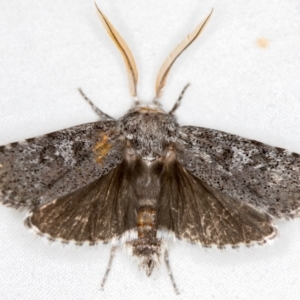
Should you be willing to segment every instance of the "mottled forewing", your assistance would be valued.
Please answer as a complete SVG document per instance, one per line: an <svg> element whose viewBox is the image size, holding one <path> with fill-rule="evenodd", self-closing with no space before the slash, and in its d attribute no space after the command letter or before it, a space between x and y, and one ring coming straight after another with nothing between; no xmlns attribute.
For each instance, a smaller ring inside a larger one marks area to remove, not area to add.
<svg viewBox="0 0 300 300"><path fill-rule="evenodd" d="M251 245L253 243L263 243L267 240L276 237L276 230L271 218L268 214L260 212L248 204L232 198L215 189L193 175L188 171L178 162L174 161L164 167L161 177L161 192L159 197L158 220L158 224L161 229L166 229L174 233L178 238L201 244L207 247L214 245L222 248L229 244L235 247L241 244Z"/></svg>
<svg viewBox="0 0 300 300"><path fill-rule="evenodd" d="M136 227L136 213L138 200L135 187L136 185L137 175L143 167L139 162L128 164L125 159L121 164L104 176L72 193L61 197L34 210L28 218L26 222L40 233L45 234L54 239L59 239L65 241L73 240L79 243L87 242L94 243L98 241L108 241L113 238L121 235L126 231Z"/></svg>
<svg viewBox="0 0 300 300"><path fill-rule="evenodd" d="M0 201L16 208L22 206L33 208L76 190L102 176L115 167L122 161L123 152L122 150L123 144L120 138L116 122L112 121L106 121L81 125L48 134L38 137L0 147Z"/></svg>
<svg viewBox="0 0 300 300"><path fill-rule="evenodd" d="M178 159L191 173L223 193L238 200L249 203L277 217L294 217L299 215L300 201L300 159L299 155L280 148L274 147L252 140L247 139L231 134L215 130L195 127L181 127L179 131L181 148L179 152Z"/></svg>

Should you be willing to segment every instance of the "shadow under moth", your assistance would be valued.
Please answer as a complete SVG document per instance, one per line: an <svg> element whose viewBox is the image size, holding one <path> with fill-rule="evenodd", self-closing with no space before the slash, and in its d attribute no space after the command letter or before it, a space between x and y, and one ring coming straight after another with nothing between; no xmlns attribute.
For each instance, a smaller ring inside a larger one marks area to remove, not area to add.
<svg viewBox="0 0 300 300"><path fill-rule="evenodd" d="M173 64L179 56L202 32L212 13L173 50L163 64L158 74L156 84L156 95L151 105L141 105L137 95L138 73L134 59L126 43L106 17L97 7L98 14L105 28L123 56L128 72L130 91L134 99L134 105L122 118L115 120L100 110L79 90L100 117L100 121L73 127L0 147L0 202L17 209L25 208L30 212L25 223L41 235L46 235L50 240L74 241L78 244L104 242L113 242L109 263L102 282L102 288L108 276L116 249L122 240L138 260L140 265L149 277L155 266L163 259L168 269L174 289L178 292L170 267L166 241L162 232L168 233L178 238L207 247L214 245L218 247L261 244L276 237L277 231L273 218L298 218L300 209L300 156L286 150L217 130L190 126L180 127L174 115L185 90L185 88L170 113L164 111L159 100L169 72Z"/></svg>

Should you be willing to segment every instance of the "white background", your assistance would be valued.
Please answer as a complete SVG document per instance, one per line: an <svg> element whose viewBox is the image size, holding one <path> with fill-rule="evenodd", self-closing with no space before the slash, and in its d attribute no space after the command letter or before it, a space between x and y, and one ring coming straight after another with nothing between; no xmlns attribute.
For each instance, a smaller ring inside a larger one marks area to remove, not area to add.
<svg viewBox="0 0 300 300"><path fill-rule="evenodd" d="M139 97L148 102L153 98L155 77L160 65L169 53L214 7L215 11L204 33L180 58L172 69L162 101L166 111L171 108L185 83L192 83L177 114L179 123L219 129L300 153L300 0L281 1L277 0L242 1L152 0L104 0L97 3L126 40L135 57L140 72ZM58 243L51 245L28 231L22 224L25 214L0 206L0 299L8 299L225 299L297 299L300 292L300 220L278 222L280 237L270 246L222 250L215 249L205 250L198 246L180 242L170 245L170 261L181 296L175 296L164 265L148 279L143 272L139 272L135 262L127 256L126 251L118 251L104 293L98 289L109 258L110 246L84 247L64 246ZM116 118L120 117L130 108L132 101L128 91L126 72L121 57L108 37L97 17L93 2L88 0L30 0L1 0L0 8L0 144L5 144L87 122L96 121L97 117L77 92L79 85L102 110ZM268 44L265 48L257 44L260 38Z"/></svg>

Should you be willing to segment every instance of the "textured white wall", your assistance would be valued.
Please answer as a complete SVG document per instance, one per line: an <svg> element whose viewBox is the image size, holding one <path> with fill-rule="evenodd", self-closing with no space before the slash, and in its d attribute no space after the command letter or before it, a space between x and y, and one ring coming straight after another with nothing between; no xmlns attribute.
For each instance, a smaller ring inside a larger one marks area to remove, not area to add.
<svg viewBox="0 0 300 300"><path fill-rule="evenodd" d="M298 0L248 1L226 0L221 1L173 0L162 1L161 0L98 1L97 3L128 43L135 57L140 73L139 96L147 102L153 98L156 73L170 50L214 8L213 16L203 35L180 58L171 72L163 98L164 109L170 109L185 83L192 83L178 111L179 123L219 129L295 151L300 152L300 19L300 5ZM176 243L170 247L170 261L181 294L180 298L175 296L164 265L149 280L122 251L118 251L104 292L99 291L100 282L108 261L110 246L85 247L63 246L59 244L49 245L28 232L22 223L25 214L0 206L0 299L147 299L151 297L162 299L250 299L297 299L300 289L300 221L279 222L280 237L270 246L221 251L215 249L205 250L198 246L184 243ZM115 117L121 117L133 104L128 91L126 72L121 58L96 16L93 2L85 0L33 0L29 1L12 0L0 2L0 145L98 119L76 90L79 85L102 110Z"/></svg>

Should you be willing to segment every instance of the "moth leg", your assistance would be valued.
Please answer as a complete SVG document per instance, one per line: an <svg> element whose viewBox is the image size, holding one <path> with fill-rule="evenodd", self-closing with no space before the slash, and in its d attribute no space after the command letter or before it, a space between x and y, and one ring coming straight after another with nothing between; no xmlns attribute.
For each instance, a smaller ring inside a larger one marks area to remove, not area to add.
<svg viewBox="0 0 300 300"><path fill-rule="evenodd" d="M118 246L113 246L111 249L110 257L109 262L107 266L106 271L101 283L101 290L104 290L104 286L107 280L110 270L111 270L112 262L114 258L117 247Z"/></svg>
<svg viewBox="0 0 300 300"><path fill-rule="evenodd" d="M81 89L82 88L78 88L78 89L79 92L82 96L92 108L96 114L100 116L101 119L106 120L114 120L114 119L105 113L103 112L94 104L93 103L84 93Z"/></svg>
<svg viewBox="0 0 300 300"><path fill-rule="evenodd" d="M169 115L174 115L175 112L180 105L181 103L181 101L187 88L191 85L190 84L189 82L183 89L178 98L175 104L172 109L169 113Z"/></svg>
<svg viewBox="0 0 300 300"><path fill-rule="evenodd" d="M167 250L165 250L164 255L164 260L167 268L168 274L171 280L171 282L173 286L175 292L178 296L180 294L174 279L171 268L169 261L169 255Z"/></svg>

